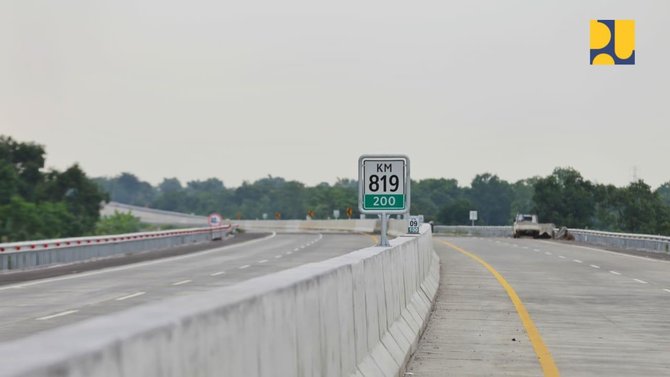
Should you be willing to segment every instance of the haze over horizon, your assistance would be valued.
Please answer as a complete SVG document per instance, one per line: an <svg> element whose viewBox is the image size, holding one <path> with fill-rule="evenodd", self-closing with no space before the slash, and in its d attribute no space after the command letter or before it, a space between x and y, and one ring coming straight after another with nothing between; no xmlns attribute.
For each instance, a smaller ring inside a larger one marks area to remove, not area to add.
<svg viewBox="0 0 670 377"><path fill-rule="evenodd" d="M358 155L374 153L403 153L411 158L412 179L455 178L465 187L476 174L489 172L509 181L550 174L555 167L573 166L591 181L625 186L636 175L655 188L670 179L667 163L670 117L667 98L670 33L666 20L670 3L663 1L564 1L544 2L487 0L465 3L448 3L430 0L417 3L344 1L325 5L303 0L278 3L266 0L239 3L197 2L71 0L51 3L11 0L0 4L0 45L8 58L0 61L0 134L46 146L48 167L63 169L78 161L89 176L114 176L126 170L153 184L173 176L185 181L217 177L230 187L270 175L313 185L356 176ZM636 23L636 66L589 66L589 19L634 19Z"/></svg>

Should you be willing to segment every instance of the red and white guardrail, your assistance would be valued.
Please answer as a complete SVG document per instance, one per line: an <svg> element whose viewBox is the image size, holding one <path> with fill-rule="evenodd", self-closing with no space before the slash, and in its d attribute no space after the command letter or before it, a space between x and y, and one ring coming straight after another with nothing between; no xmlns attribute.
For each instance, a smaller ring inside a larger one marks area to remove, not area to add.
<svg viewBox="0 0 670 377"><path fill-rule="evenodd" d="M215 227L180 229L161 231L122 234L103 236L80 237L32 241L26 241L0 244L0 253L56 249L61 248L68 248L93 245L118 243L177 236L207 233L217 231L233 230L237 228L237 224L231 224Z"/></svg>

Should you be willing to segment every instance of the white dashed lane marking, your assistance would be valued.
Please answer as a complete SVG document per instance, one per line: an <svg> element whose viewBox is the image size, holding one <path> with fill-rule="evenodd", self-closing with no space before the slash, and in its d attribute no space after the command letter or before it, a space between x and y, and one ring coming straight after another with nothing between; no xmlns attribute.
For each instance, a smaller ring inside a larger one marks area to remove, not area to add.
<svg viewBox="0 0 670 377"><path fill-rule="evenodd" d="M582 261L577 259L573 259L573 262L578 263L582 263Z"/></svg>
<svg viewBox="0 0 670 377"><path fill-rule="evenodd" d="M566 257L562 255L560 255L559 258L562 259L566 259Z"/></svg>
<svg viewBox="0 0 670 377"><path fill-rule="evenodd" d="M117 298L116 299L117 301L121 301L132 298L140 296L145 294L147 292L137 292L135 293Z"/></svg>
<svg viewBox="0 0 670 377"><path fill-rule="evenodd" d="M172 283L173 286L177 286L190 283L191 282L193 281L188 279L186 280L184 280Z"/></svg>
<svg viewBox="0 0 670 377"><path fill-rule="evenodd" d="M209 275L211 276L217 276L221 275L225 273L225 271L217 271L219 272L215 272L211 274Z"/></svg>
<svg viewBox="0 0 670 377"><path fill-rule="evenodd" d="M610 271L609 272L615 275L620 275L622 274L616 271L612 271L614 270Z"/></svg>
<svg viewBox="0 0 670 377"><path fill-rule="evenodd" d="M262 264L268 262L268 260L266 259L264 259L257 262L260 264Z"/></svg>
<svg viewBox="0 0 670 377"><path fill-rule="evenodd" d="M239 269L245 269L250 267L250 265L242 265L244 266L240 266Z"/></svg>
<svg viewBox="0 0 670 377"><path fill-rule="evenodd" d="M281 255L276 255L275 258L278 259L284 257Z"/></svg>
<svg viewBox="0 0 670 377"><path fill-rule="evenodd" d="M600 269L600 267L596 265L591 264L590 267L597 269Z"/></svg>
<svg viewBox="0 0 670 377"><path fill-rule="evenodd" d="M638 279L632 279L635 281L642 284L648 284L646 281Z"/></svg>
<svg viewBox="0 0 670 377"><path fill-rule="evenodd" d="M35 319L37 320L46 320L50 319L64 316L78 312L78 310L70 310L51 315L38 318Z"/></svg>

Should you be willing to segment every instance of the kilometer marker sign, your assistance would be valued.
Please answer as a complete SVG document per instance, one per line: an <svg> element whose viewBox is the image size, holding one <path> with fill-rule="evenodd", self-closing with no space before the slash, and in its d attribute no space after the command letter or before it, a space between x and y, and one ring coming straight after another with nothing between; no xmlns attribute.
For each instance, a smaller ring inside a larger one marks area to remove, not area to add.
<svg viewBox="0 0 670 377"><path fill-rule="evenodd" d="M401 155L364 155L359 158L359 208L362 213L374 214L387 213L406 213L409 209L409 158Z"/></svg>

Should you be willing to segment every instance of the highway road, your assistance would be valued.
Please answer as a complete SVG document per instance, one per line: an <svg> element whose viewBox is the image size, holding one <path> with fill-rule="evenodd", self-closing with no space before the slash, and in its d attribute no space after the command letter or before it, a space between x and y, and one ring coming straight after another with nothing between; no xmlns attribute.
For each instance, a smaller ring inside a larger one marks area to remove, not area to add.
<svg viewBox="0 0 670 377"><path fill-rule="evenodd" d="M277 234L273 233L251 241L229 245L225 245L194 253L66 275L16 283L0 286L0 341L6 341L101 315L105 315L150 302L233 284L244 280L297 266L330 258L376 244L373 236L356 234L329 234L325 233Z"/></svg>
<svg viewBox="0 0 670 377"><path fill-rule="evenodd" d="M606 376L670 376L670 262L579 246L570 243L527 239L481 238L452 238L434 237L434 246L441 260L441 279L436 306L416 353L408 366L408 371L416 377L429 376ZM505 286L493 275L492 270L497 272L515 293L529 315L524 321ZM537 331L538 338L529 340L528 321ZM544 350L548 353L539 360L536 352ZM487 269L481 262L487 263L492 269Z"/></svg>

